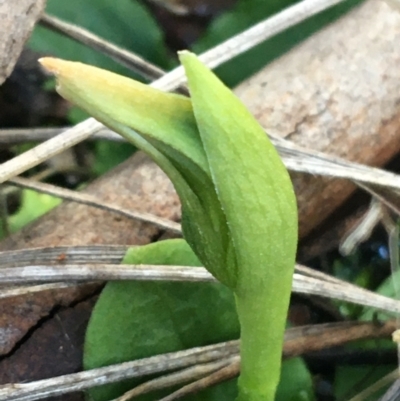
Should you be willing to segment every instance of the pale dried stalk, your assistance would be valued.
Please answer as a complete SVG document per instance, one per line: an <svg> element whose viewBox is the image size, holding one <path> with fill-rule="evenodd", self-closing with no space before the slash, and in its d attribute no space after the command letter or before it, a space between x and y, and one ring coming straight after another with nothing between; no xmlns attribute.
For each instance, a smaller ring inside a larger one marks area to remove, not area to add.
<svg viewBox="0 0 400 401"><path fill-rule="evenodd" d="M343 238L339 246L339 250L342 255L349 255L356 250L357 246L369 238L373 230L380 221L382 217L382 204L374 199L373 199L367 211L360 222L358 223L356 227Z"/></svg>
<svg viewBox="0 0 400 401"><path fill-rule="evenodd" d="M200 365L197 365L193 367L179 371L179 372L166 375L144 383L123 394L123 395L113 400L114 401L126 401L143 394L171 387L202 378L231 364L236 362L240 359L238 355L230 358L225 358L218 361Z"/></svg>
<svg viewBox="0 0 400 401"><path fill-rule="evenodd" d="M81 27L68 23L48 14L43 14L39 23L44 26L62 34L103 53L122 65L136 72L145 78L152 80L158 79L160 77L165 74L165 71L148 62L139 56L109 42Z"/></svg>
<svg viewBox="0 0 400 401"><path fill-rule="evenodd" d="M0 252L0 264L1 268L19 266L27 266L35 264L59 264L65 262L76 264L88 264L92 263L117 264L121 262L129 246L125 245L89 245L85 246L62 246L24 249Z"/></svg>
<svg viewBox="0 0 400 401"><path fill-rule="evenodd" d="M74 287L77 285L73 282L57 282L55 283L51 283L35 285L20 286L10 287L1 288L0 295L0 299L15 297L46 291L53 290L57 290L65 288Z"/></svg>
<svg viewBox="0 0 400 401"><path fill-rule="evenodd" d="M377 401L398 401L400 398L400 382L398 370L394 370L396 371L392 372L394 382L387 391L384 396L383 396ZM398 376L396 378L395 374L396 375Z"/></svg>
<svg viewBox="0 0 400 401"><path fill-rule="evenodd" d="M181 388L169 395L159 400L160 401L173 401L197 392L217 384L224 381L235 377L239 374L240 364L240 359L238 358L228 365L213 373L212 373L206 377L200 379Z"/></svg>
<svg viewBox="0 0 400 401"><path fill-rule="evenodd" d="M101 201L92 195L67 189L55 186L50 184L42 183L32 180L20 177L13 177L15 178L8 180L13 184L23 188L31 189L41 193L45 193L67 200L95 207L116 213L120 215L140 221L153 224L158 227L176 234L181 234L181 228L180 224L164 218L155 215L150 213L129 210Z"/></svg>
<svg viewBox="0 0 400 401"><path fill-rule="evenodd" d="M144 376L154 373L167 372L173 369L182 369L181 384L186 381L187 376L184 372L189 367L203 364L224 362L228 358L237 358L239 353L239 340L197 348L189 350L166 354L140 360L63 376L24 384L11 384L3 385L0 389L0 401L30 401L81 390L134 377ZM366 326L372 327L371 323L340 322L336 323L291 328L286 330L285 337L284 355L288 357L301 354L300 350L304 351L303 340L309 336L325 337L325 341L321 341L319 347L313 347L313 351L328 346L333 346L356 340L370 338L376 338L382 335L369 330L365 331ZM228 377L235 377L239 372L239 365L237 359L229 365L231 369ZM167 376L156 379L151 383L156 387L164 385L168 381ZM285 351L286 344L299 339L297 350ZM356 334L348 335L352 326L360 327ZM346 337L335 335L341 332L346 333ZM179 374L173 378L178 381ZM144 385L145 389L149 387Z"/></svg>
<svg viewBox="0 0 400 401"><path fill-rule="evenodd" d="M2 183L13 177L22 173L27 170L60 153L84 140L98 130L102 128L102 125L93 118L89 118L83 122L76 125L76 126L65 131L59 135L23 153L0 165L0 183Z"/></svg>
<svg viewBox="0 0 400 401"><path fill-rule="evenodd" d="M399 378L399 374L398 370L395 370L381 378L349 400L350 401L363 401L372 398L369 398L378 391L390 384L394 382L395 380ZM391 401L395 401L399 400L398 395L398 385L397 388L397 394L396 398L390 398ZM389 401L389 397L385 400Z"/></svg>
<svg viewBox="0 0 400 401"><path fill-rule="evenodd" d="M108 383L112 383L126 379L179 369L186 368L194 365L206 363L237 355L238 351L238 341L232 341L230 342L202 347L198 347L188 350L164 354L152 357L110 366L34 382L30 383L4 385L0 387L0 401L31 401L52 396L78 391Z"/></svg>
<svg viewBox="0 0 400 401"><path fill-rule="evenodd" d="M66 280L86 281L97 280L142 280L197 281L213 281L214 279L205 269L201 268L174 266L157 266L142 265L132 266L120 264L128 248L127 246L85 246L81 247L66 247L42 248L4 252L0 252L0 263L3 267L0 271L0 283L25 283ZM302 265L296 265L293 287L294 292L325 296L363 305L394 312L399 310L399 302L368 291L326 274ZM3 289L2 297L12 296L14 289L9 293L7 289ZM30 292L32 287L21 288L20 294L25 291ZM48 264L56 264L56 266L48 266Z"/></svg>
<svg viewBox="0 0 400 401"><path fill-rule="evenodd" d="M61 264L57 266L49 266L43 265L6 268L0 269L0 284L14 283L29 283L61 281L123 280L169 281L200 282L215 282L215 278L206 270L200 267L151 265L91 264ZM292 292L331 298L364 306L376 308L389 313L400 313L400 301L383 296L320 273L318 278L294 273ZM300 269L304 271L305 267L300 265Z"/></svg>
<svg viewBox="0 0 400 401"><path fill-rule="evenodd" d="M398 192L400 189L400 176L395 174L378 169L361 165L318 153L314 153L305 152L302 148L296 149L289 141L274 140L275 144L282 155L284 163L288 169L313 174L333 176L349 179L358 183L363 182L369 184L384 186L388 189ZM150 223L177 234L181 233L181 228L179 224L156 216L148 213L138 212L117 207L111 204L105 203L88 194L84 194L50 185L37 182L23 178L17 177L9 181L21 187L28 188L65 199L111 211L127 217ZM104 130L103 135L117 137L119 136L111 131ZM365 185L359 185L366 190L374 194L375 192ZM293 163L298 166L293 169ZM288 155L288 149L291 156ZM389 203L388 207L392 207Z"/></svg>
<svg viewBox="0 0 400 401"><path fill-rule="evenodd" d="M272 142L277 149L285 164L288 170L309 174L348 179L358 183L365 184L360 186L368 191L368 185L374 185L387 188L400 193L400 175L396 174L377 168L368 166L358 163L348 161L344 159L321 152L313 150L306 149L292 142L274 135L270 135Z"/></svg>
<svg viewBox="0 0 400 401"><path fill-rule="evenodd" d="M9 129L0 129L0 144L10 145L31 142L41 142L46 141L60 134L71 127L61 127L59 128L31 128ZM103 126L104 127L87 139L92 140L106 140L118 142L127 142L124 138L114 132Z"/></svg>

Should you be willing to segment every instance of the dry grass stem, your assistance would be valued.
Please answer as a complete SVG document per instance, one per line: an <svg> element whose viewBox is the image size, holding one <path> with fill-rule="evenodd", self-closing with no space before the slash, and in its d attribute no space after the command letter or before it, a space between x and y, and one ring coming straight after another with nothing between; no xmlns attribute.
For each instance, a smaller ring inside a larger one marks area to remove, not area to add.
<svg viewBox="0 0 400 401"><path fill-rule="evenodd" d="M117 264L121 262L128 248L126 245L89 245L85 246L63 246L25 249L0 252L0 264L2 268L20 266L27 266L35 264L57 264L62 265L63 263L84 264L92 263Z"/></svg>
<svg viewBox="0 0 400 401"><path fill-rule="evenodd" d="M181 266L143 265L121 265L120 263L128 248L127 246L85 246L81 247L66 247L42 248L2 252L0 254L0 263L3 267L0 271L0 284L21 283L20 284L61 281L127 280L195 281L212 281L216 280L203 268L198 268ZM319 272L302 265L296 265L293 286L294 292L333 298L396 313L400 311L400 301L394 300L361 288L321 272ZM30 287L26 287L28 292Z"/></svg>
<svg viewBox="0 0 400 401"><path fill-rule="evenodd" d="M45 282L66 281L126 280L204 282L211 282L215 281L214 277L203 268L198 267L178 266L150 265L95 264L69 264L61 263L55 266L43 265L5 267L0 270L0 284L28 284ZM400 313L400 301L380 295L326 275L321 278L317 278L295 273L293 283L292 292L326 297L357 304L382 310L388 313Z"/></svg>
<svg viewBox="0 0 400 401"><path fill-rule="evenodd" d="M374 394L381 389L394 382L399 378L399 373L397 369L396 369L383 377L350 399L348 401L363 401L369 399ZM397 387L397 398L386 398L387 401L391 400L392 401L398 401L398 385Z"/></svg>
<svg viewBox="0 0 400 401"><path fill-rule="evenodd" d="M238 341L231 341L233 342L224 343L203 347L199 347L188 350L164 354L139 360L91 370L39 381L29 383L4 385L0 387L0 401L31 401L72 392L79 391L92 387L124 380L129 378L140 377L168 371L186 368L194 365L207 363L238 354Z"/></svg>
<svg viewBox="0 0 400 401"><path fill-rule="evenodd" d="M185 386L174 392L166 397L164 397L158 401L173 401L181 398L188 395L193 394L227 380L231 379L235 377L239 374L240 364L240 358L238 357L228 365L209 375Z"/></svg>
<svg viewBox="0 0 400 401"><path fill-rule="evenodd" d="M19 187L31 189L41 193L44 193L67 200L95 207L115 213L130 218L144 222L153 224L162 229L177 234L181 234L181 228L180 224L164 218L159 217L154 214L125 209L102 201L92 195L71 190L45 183L41 183L36 181L20 177L16 177L9 180L11 184L17 185Z"/></svg>
<svg viewBox="0 0 400 401"><path fill-rule="evenodd" d="M18 286L8 286L0 287L0 299L15 297L46 291L53 290L57 290L65 288L75 287L77 283L73 282L57 282L55 283L49 283L36 285Z"/></svg>
<svg viewBox="0 0 400 401"><path fill-rule="evenodd" d="M203 377L221 369L239 359L237 355L235 357L225 358L218 361L200 365L181 370L181 371L167 375L151 380L140 385L127 392L121 396L112 401L127 401L135 397L151 392L183 384Z"/></svg>
<svg viewBox="0 0 400 401"><path fill-rule="evenodd" d="M0 165L0 184L47 160L52 157L79 143L87 138L102 127L102 125L94 119L90 118L65 131L57 136L50 139Z"/></svg>
<svg viewBox="0 0 400 401"><path fill-rule="evenodd" d="M304 173L339 178L349 179L357 183L362 183L361 187L367 189L365 186L374 185L388 188L400 194L400 175L395 174L384 170L348 161L344 159L321 152L304 148L297 145L293 142L274 136L270 136L273 142L281 156L286 166L289 170ZM373 187L369 190L373 191Z"/></svg>
<svg viewBox="0 0 400 401"><path fill-rule="evenodd" d="M0 129L0 144L9 145L32 142L42 142L50 139L72 127L61 127L59 128L38 128L4 129ZM103 126L102 129L99 130L87 139L92 140L106 140L118 142L126 142L126 140L118 134Z"/></svg>
<svg viewBox="0 0 400 401"><path fill-rule="evenodd" d="M239 349L239 340L228 342L171 353L156 356L136 361L119 364L92 370L34 382L21 384L8 384L0 387L0 401L30 401L81 390L134 377L141 377L155 373L168 373L168 371L181 369L181 371L153 380L142 385L145 390L162 388L169 383L173 384L184 383L191 372L202 371L206 364L212 364L227 363L227 359L234 358L234 362L229 365L230 369L205 380L209 384L236 376L239 371L238 355ZM383 326L365 322L344 322L289 328L285 334L284 356L290 357L362 339L388 337L395 327L395 321L388 321ZM203 388L204 382L193 386L197 389Z"/></svg>
<svg viewBox="0 0 400 401"><path fill-rule="evenodd" d="M45 14L41 17L40 24L52 30L62 34L98 51L108 56L120 64L128 68L149 80L156 80L165 74L164 70L148 62L141 57L135 54L107 41L85 29L70 23L68 23L48 14Z"/></svg>
<svg viewBox="0 0 400 401"><path fill-rule="evenodd" d="M379 401L398 401L400 398L400 384L399 373L397 369L393 372L393 375L397 374L395 381L386 392L383 397L380 398Z"/></svg>
<svg viewBox="0 0 400 401"><path fill-rule="evenodd" d="M339 247L339 250L342 255L348 255L354 252L357 246L369 238L373 230L376 226L381 220L382 216L382 204L373 198L369 207L367 211L361 220L347 235L342 241Z"/></svg>

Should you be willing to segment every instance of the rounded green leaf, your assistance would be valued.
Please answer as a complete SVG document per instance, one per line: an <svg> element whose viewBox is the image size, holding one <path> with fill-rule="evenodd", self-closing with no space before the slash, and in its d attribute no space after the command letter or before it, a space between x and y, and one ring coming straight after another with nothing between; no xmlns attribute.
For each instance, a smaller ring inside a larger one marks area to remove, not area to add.
<svg viewBox="0 0 400 401"><path fill-rule="evenodd" d="M87 331L84 350L84 368L89 369L159 354L239 338L239 325L235 311L233 295L229 289L218 283L184 283L138 282L109 282L101 294L92 314ZM124 259L124 263L135 264L162 264L199 266L200 262L184 240L168 240L141 247L130 248ZM94 388L89 391L91 397L96 401L107 401L118 396L147 379L137 380L133 379L125 382ZM190 400L203 401L211 400L230 401L236 392L234 383L212 389L198 396L189 397ZM153 395L139 398L152 400L159 398ZM171 389L163 391L164 396L169 393ZM222 396L226 391L227 397Z"/></svg>

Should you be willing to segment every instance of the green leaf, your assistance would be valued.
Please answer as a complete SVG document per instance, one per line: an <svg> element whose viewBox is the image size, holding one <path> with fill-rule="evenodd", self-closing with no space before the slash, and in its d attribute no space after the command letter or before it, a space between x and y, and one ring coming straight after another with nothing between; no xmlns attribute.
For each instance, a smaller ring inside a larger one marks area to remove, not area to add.
<svg viewBox="0 0 400 401"><path fill-rule="evenodd" d="M315 398L313 392L313 382L312 377L303 359L301 358L293 358L283 362L282 366L280 382L278 386L275 401L313 401Z"/></svg>
<svg viewBox="0 0 400 401"><path fill-rule="evenodd" d="M88 369L176 350L237 338L239 329L234 307L234 301L231 292L222 285L218 284L122 282L111 282L105 287L93 312L86 335L84 359L85 368ZM125 256L123 263L130 264L162 264L199 266L200 262L184 240L169 240L141 247L130 248ZM283 362L281 381L277 393L276 401L312 401L312 382L310 374L303 361L299 357ZM186 401L231 401L237 395L236 380L232 380L202 392L197 396L185 397ZM116 397L144 380L131 380L124 383L109 385L89 390L89 395L96 401L107 401ZM153 400L172 391L168 390L140 398L140 400Z"/></svg>
<svg viewBox="0 0 400 401"><path fill-rule="evenodd" d="M393 365L349 366L337 366L335 373L334 387L335 393L335 399L339 400L348 399L355 396L394 370L397 366ZM382 388L363 400L367 401L375 401L381 398L390 385L387 385Z"/></svg>
<svg viewBox="0 0 400 401"><path fill-rule="evenodd" d="M99 176L105 173L122 162L129 158L132 154L135 148L132 146L125 143L113 143L109 141L101 140L95 142L94 148L96 155L96 159L93 166L94 173Z"/></svg>
<svg viewBox="0 0 400 401"><path fill-rule="evenodd" d="M95 307L87 330L84 351L84 369L89 369L116 363L213 343L233 339L239 337L239 325L237 320L232 292L222 285L215 283L173 283L139 282L110 282L105 287ZM165 264L199 266L200 262L184 240L168 240L142 247L131 248L124 259L124 263L134 264ZM110 385L90 390L90 396L96 401L106 401L117 396L138 384L139 380L131 380L124 383ZM197 397L189 397L190 400L211 400L230 401L235 394L235 386L232 382L220 388L212 389ZM155 399L154 395L140 399Z"/></svg>
<svg viewBox="0 0 400 401"><path fill-rule="evenodd" d="M399 298L398 290L400 279L400 270L398 270L391 274L388 278L384 280L381 284L375 291L378 294L391 298ZM376 311L376 309L368 307L364 307L361 314L360 319L364 321L379 320L387 320L391 314L386 313L383 311Z"/></svg>
<svg viewBox="0 0 400 401"><path fill-rule="evenodd" d="M60 199L47 194L41 194L31 190L22 190L22 205L19 211L15 214L10 217L9 220L10 231L15 232L19 230L26 225L49 211L61 203Z"/></svg>
<svg viewBox="0 0 400 401"><path fill-rule="evenodd" d="M243 281L253 280L254 290L258 284L265 289L264 279L272 279L267 266L278 263L282 268L275 277L284 282L282 275L292 276L294 265L294 259L297 242L297 212L296 201L289 175L274 147L267 137L263 129L237 97L202 64L194 55L187 52L181 52L180 59L185 68L194 112L214 184L225 217L228 221L238 265L243 266L238 272L233 272L232 277L237 277L238 281L235 291L239 291Z"/></svg>
<svg viewBox="0 0 400 401"><path fill-rule="evenodd" d="M213 183L227 224L229 242L225 255L225 263L221 264L216 258L204 266L213 273L214 269L234 291L241 328L241 374L239 380L239 401L273 400L279 379L282 344L291 289L297 243L297 210L295 196L289 175L278 154L262 128L246 108L219 79L190 52L180 52L180 59L186 72L194 113L209 166ZM198 240L196 236L192 237L193 231L188 232L188 225L183 222L183 230L185 237L194 249Z"/></svg>

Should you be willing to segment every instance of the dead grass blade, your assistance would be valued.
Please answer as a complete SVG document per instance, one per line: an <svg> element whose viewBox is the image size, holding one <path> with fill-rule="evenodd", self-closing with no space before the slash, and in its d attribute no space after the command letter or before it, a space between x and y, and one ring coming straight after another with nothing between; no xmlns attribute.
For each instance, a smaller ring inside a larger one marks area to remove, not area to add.
<svg viewBox="0 0 400 401"><path fill-rule="evenodd" d="M144 383L136 387L112 401L127 401L135 397L155 391L175 386L180 385L186 382L195 381L206 376L220 371L220 370L228 365L231 366L240 359L237 355L233 357L225 358L218 361L191 367L169 375L165 375L161 377Z"/></svg>
<svg viewBox="0 0 400 401"><path fill-rule="evenodd" d="M180 266L148 265L97 264L68 264L62 263L55 266L43 265L36 265L12 267L5 267L0 270L0 284L27 284L48 282L83 281L131 280L159 281L210 282L215 281L214 277L203 268L198 267ZM387 313L400 313L400 301L380 295L326 275L317 272L318 277L306 276L295 272L294 276L292 292L331 298L381 310Z"/></svg>
<svg viewBox="0 0 400 401"><path fill-rule="evenodd" d="M240 364L240 360L238 356L233 362L215 372L214 372L207 376L191 383L181 388L169 395L159 400L160 401L173 401L181 398L188 395L196 393L202 390L215 385L219 383L230 379L235 377L239 374Z"/></svg>
<svg viewBox="0 0 400 401"><path fill-rule="evenodd" d="M44 380L21 384L8 384L0 387L0 401L31 401L81 390L134 377L141 377L156 373L163 373L167 375L147 382L137 388L135 392L143 394L148 391L163 388L169 382L174 385L186 383L189 375L193 373L192 380L196 380L196 372L201 371L207 363L217 367L217 363L227 364L225 373L217 370L216 374L219 378L214 375L205 380L208 384L215 383L227 378L235 377L239 372L238 354L239 350L239 340L171 353L156 356L139 360ZM388 337L397 325L394 321L388 321L384 325L362 322L343 322L300 327L288 329L285 334L284 356L289 357L338 345L357 340ZM191 388L203 388L204 382L195 384ZM182 369L175 374L169 375L168 371ZM230 358L234 360L229 364Z"/></svg>
<svg viewBox="0 0 400 401"><path fill-rule="evenodd" d="M138 377L185 368L196 365L215 361L238 354L238 341L231 342L203 347L199 347L188 350L165 354L130 362L110 366L39 381L28 383L3 385L0 389L0 401L31 401L72 392L79 391L92 387L108 383L112 383L124 380L130 378Z"/></svg>
<svg viewBox="0 0 400 401"><path fill-rule="evenodd" d="M143 222L150 223L160 228L176 234L181 234L181 228L180 224L165 218L159 217L153 214L126 209L101 201L92 195L62 188L57 186L20 177L16 177L9 180L11 184L13 184L19 187L31 189L41 193L45 193L62 199L84 204L105 210L133 219Z"/></svg>
<svg viewBox="0 0 400 401"><path fill-rule="evenodd" d="M70 23L68 23L48 14L43 14L40 20L40 24L45 27L62 34L76 41L94 49L108 56L120 64L137 73L143 77L150 80L156 80L165 74L165 71L148 62L139 56L133 53L111 43L92 33L85 29Z"/></svg>
<svg viewBox="0 0 400 401"><path fill-rule="evenodd" d="M0 129L0 144L10 145L33 142L41 142L46 141L72 127L62 127L60 128L43 128L9 129ZM87 139L92 140L106 140L120 142L126 142L124 138L114 132L111 131L103 126L101 129Z"/></svg>

